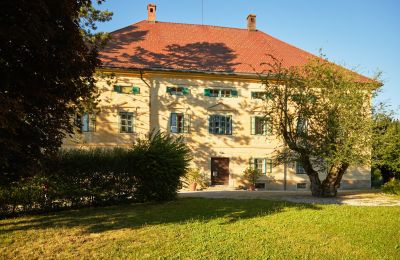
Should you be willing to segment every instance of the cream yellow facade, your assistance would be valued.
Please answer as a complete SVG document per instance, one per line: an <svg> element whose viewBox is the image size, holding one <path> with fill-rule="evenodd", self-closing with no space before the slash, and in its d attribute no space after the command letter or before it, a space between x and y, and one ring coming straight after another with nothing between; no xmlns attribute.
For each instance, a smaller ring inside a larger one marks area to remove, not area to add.
<svg viewBox="0 0 400 260"><path fill-rule="evenodd" d="M182 135L193 154L193 166L198 168L211 184L213 171L211 164L212 158L227 158L229 172L229 176L225 184L231 187L238 187L243 185L243 170L254 162L254 158L271 159L275 149L283 145L273 134L261 135L252 134L251 118L258 115L262 115L263 108L262 101L251 97L251 92L263 92L263 87L255 76L237 76L224 74L220 75L203 73L185 73L158 71L112 71L102 70L103 73L114 73L115 77L112 84L108 84L107 80L99 78L98 87L100 92L99 103L95 121L95 131L79 134L65 141L64 147L100 147L129 146L137 137L143 137L152 130L158 130L175 135ZM296 174L296 163L285 165L264 166L266 172L259 180L260 185L267 190L297 190L309 188L309 181L306 174ZM342 180L342 188L351 189L370 188L370 167L350 168ZM232 128L232 133L227 135L209 133L209 119L210 115L222 115L231 116ZM171 133L171 113L183 114L187 119L188 131L184 133ZM119 116L121 112L128 112L133 114L133 133L121 133L121 120ZM215 97L205 96L205 89L216 89L237 90L237 97ZM140 88L140 93L119 93L114 90L114 85ZM174 95L167 92L169 87L183 87L188 88L188 93L184 95Z"/></svg>

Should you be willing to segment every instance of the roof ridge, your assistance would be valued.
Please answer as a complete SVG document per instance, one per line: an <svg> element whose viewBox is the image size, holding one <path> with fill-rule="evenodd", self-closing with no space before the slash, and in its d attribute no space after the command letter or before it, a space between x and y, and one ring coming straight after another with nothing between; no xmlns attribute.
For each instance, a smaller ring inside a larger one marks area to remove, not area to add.
<svg viewBox="0 0 400 260"><path fill-rule="evenodd" d="M187 25L193 26L208 27L214 27L228 29L243 30L247 31L247 28L240 28L224 26L211 25L199 24L188 23L172 22L156 21L155 24L159 23L166 24L170 24ZM133 24L132 25L144 22L148 21L147 20L143 20ZM261 30L256 30L256 32L260 31Z"/></svg>

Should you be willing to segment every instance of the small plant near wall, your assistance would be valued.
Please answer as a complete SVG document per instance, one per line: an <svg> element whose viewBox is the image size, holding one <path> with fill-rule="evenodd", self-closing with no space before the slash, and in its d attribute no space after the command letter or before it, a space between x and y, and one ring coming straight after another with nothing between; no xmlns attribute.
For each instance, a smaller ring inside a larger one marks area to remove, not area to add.
<svg viewBox="0 0 400 260"><path fill-rule="evenodd" d="M197 190L197 186L203 186L204 179L198 168L189 168L187 171L185 176L184 179L185 184L188 186L191 191L195 191Z"/></svg>
<svg viewBox="0 0 400 260"><path fill-rule="evenodd" d="M262 172L258 169L249 167L245 169L244 174L244 179L249 183L248 190L253 191L255 190L255 185L260 176L262 176Z"/></svg>

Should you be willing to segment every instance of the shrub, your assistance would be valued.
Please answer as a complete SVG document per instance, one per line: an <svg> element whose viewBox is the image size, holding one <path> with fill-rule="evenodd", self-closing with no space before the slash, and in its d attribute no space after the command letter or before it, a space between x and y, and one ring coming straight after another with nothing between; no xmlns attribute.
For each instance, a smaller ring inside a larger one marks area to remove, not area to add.
<svg viewBox="0 0 400 260"><path fill-rule="evenodd" d="M262 177L262 172L258 169L250 167L247 167L244 172L244 176L245 180L249 182L251 185L255 185L257 180L258 180L261 175Z"/></svg>
<svg viewBox="0 0 400 260"><path fill-rule="evenodd" d="M150 135L149 139L140 139L129 149L116 148L110 149L97 148L93 149L62 150L53 157L43 162L44 171L33 178L10 186L0 188L0 209L4 212L9 212L54 209L81 206L112 204L124 201L138 201L136 202L171 200L176 197L181 178L187 170L190 159L188 147L180 140L158 132Z"/></svg>
<svg viewBox="0 0 400 260"><path fill-rule="evenodd" d="M371 174L371 183L372 187L377 188L381 187L383 182L382 175L380 170L376 168L373 168Z"/></svg>
<svg viewBox="0 0 400 260"><path fill-rule="evenodd" d="M391 194L400 195L400 180L394 179L392 179L392 180L386 183L382 186L382 191L385 193Z"/></svg>
<svg viewBox="0 0 400 260"><path fill-rule="evenodd" d="M196 168L189 168L182 179L181 180L184 187L189 187L191 183L192 184L195 183L201 188L199 189L204 189L208 187L208 182L205 176L200 171L200 169Z"/></svg>

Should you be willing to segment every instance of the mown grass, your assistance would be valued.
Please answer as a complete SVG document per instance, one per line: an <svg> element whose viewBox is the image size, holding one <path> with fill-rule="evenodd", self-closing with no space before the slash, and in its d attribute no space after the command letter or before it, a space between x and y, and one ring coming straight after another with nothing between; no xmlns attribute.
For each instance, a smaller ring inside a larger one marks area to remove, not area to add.
<svg viewBox="0 0 400 260"><path fill-rule="evenodd" d="M41 258L130 258L135 259L150 258L180 258L185 259L248 258L263 259L270 258L291 259L295 258L342 259L372 259L377 258L400 259L400 207L360 207L329 205L307 205L261 200L240 200L189 198L167 203L155 204L127 205L67 211L53 214L0 220L0 257L4 259Z"/></svg>

